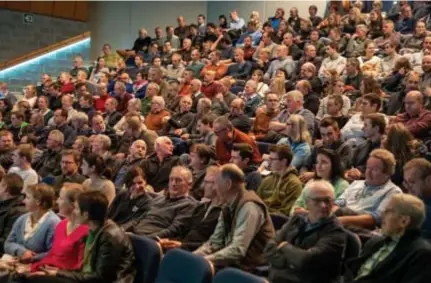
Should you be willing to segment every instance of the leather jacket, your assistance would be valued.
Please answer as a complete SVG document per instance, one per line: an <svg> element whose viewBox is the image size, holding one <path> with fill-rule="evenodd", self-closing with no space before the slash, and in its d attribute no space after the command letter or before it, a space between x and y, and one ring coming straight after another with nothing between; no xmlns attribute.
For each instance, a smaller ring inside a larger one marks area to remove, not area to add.
<svg viewBox="0 0 431 283"><path fill-rule="evenodd" d="M91 268L92 272L86 273L79 271L70 271L62 270L57 273L57 277L62 277L70 279L76 282L87 283L132 283L134 280L135 272L134 255L132 246L129 238L121 228L111 220L107 220L101 231L96 235L90 252Z"/></svg>

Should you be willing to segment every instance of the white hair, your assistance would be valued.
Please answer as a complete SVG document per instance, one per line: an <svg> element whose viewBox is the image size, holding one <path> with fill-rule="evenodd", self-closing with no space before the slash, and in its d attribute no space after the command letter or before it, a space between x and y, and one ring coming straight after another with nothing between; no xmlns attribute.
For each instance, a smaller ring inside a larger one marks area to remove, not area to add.
<svg viewBox="0 0 431 283"><path fill-rule="evenodd" d="M321 189L325 189L330 192L331 192L332 196L332 198L335 198L335 192L334 188L332 184L325 180L313 180L309 182L308 182L303 190L303 196L304 200L308 199L313 193L313 191L317 188Z"/></svg>

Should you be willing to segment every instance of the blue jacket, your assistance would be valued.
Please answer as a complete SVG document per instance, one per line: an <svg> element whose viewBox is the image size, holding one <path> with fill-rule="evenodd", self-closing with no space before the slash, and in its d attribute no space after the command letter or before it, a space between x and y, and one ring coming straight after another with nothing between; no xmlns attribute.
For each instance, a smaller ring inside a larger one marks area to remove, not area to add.
<svg viewBox="0 0 431 283"><path fill-rule="evenodd" d="M281 139L276 143L279 144L286 144L290 147L293 154L293 158L290 165L294 167L299 171L305 164L311 153L311 148L309 144L305 142L300 143L298 142L293 142L290 138L286 137Z"/></svg>
<svg viewBox="0 0 431 283"><path fill-rule="evenodd" d="M33 236L25 241L24 236L25 224L31 213L27 213L19 217L13 225L12 229L4 245L4 252L12 256L22 256L26 250L30 250L36 253L33 260L38 261L47 255L50 250L52 245L54 232L57 225L60 221L60 218L53 212L49 210L47 218L42 222Z"/></svg>

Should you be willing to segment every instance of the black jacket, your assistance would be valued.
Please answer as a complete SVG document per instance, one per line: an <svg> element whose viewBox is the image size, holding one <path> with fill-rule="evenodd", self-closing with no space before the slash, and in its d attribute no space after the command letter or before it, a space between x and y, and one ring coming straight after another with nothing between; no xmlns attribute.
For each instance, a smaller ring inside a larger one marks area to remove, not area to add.
<svg viewBox="0 0 431 283"><path fill-rule="evenodd" d="M270 263L270 267L269 278L271 282L276 283L282 282L285 283L295 282L308 283L317 283L334 282L339 276L341 269L341 264L346 241L346 233L337 219L333 216L323 221L318 225L307 229L308 224L304 216L296 215L277 232L275 239L270 241L265 249L265 253ZM288 243L278 250L277 246L284 241Z"/></svg>
<svg viewBox="0 0 431 283"><path fill-rule="evenodd" d="M122 191L121 193L117 194L110 206L108 212L108 218L109 218L119 225L123 226L124 229L127 230L129 224L133 221L141 218L144 214L148 212L152 198L147 194L143 194L132 200L128 191Z"/></svg>
<svg viewBox="0 0 431 283"><path fill-rule="evenodd" d="M252 126L252 123L250 118L244 114L245 115L237 116L228 115L228 118L231 122L234 127L244 133L249 133Z"/></svg>
<svg viewBox="0 0 431 283"><path fill-rule="evenodd" d="M0 201L0 255L2 255L4 251L4 244L9 234L16 219L23 214L27 212L27 211L23 202L24 196L18 196L11 199Z"/></svg>
<svg viewBox="0 0 431 283"><path fill-rule="evenodd" d="M61 174L61 156L60 152L57 152L50 149L46 149L43 153L41 157L36 163L32 164L32 168L43 178L49 175L52 176L56 176Z"/></svg>
<svg viewBox="0 0 431 283"><path fill-rule="evenodd" d="M376 143L372 143L371 140L368 140L368 139L358 144L354 150L352 160L351 158L352 166L353 167L358 169L362 172L365 173L367 159L372 150L379 148L380 148L380 140Z"/></svg>
<svg viewBox="0 0 431 283"><path fill-rule="evenodd" d="M122 116L122 115L119 111L115 111L109 114L105 113L104 115L105 123L106 125L112 128L121 120Z"/></svg>
<svg viewBox="0 0 431 283"><path fill-rule="evenodd" d="M151 208L143 218L134 225L132 227L133 232L139 235L147 235L151 237L170 238L178 237L184 230L186 226L190 221L193 211L197 203L195 199L189 196L182 197L173 199L168 196L162 195L152 199Z"/></svg>
<svg viewBox="0 0 431 283"><path fill-rule="evenodd" d="M128 237L120 227L109 219L100 232L96 236L93 243L93 247L90 251L91 255L91 266L92 272L88 273L85 273L81 271L71 271L61 270L57 272L57 277L62 277L73 280L74 282L87 283L132 283L135 275L135 270L134 255L131 243Z"/></svg>
<svg viewBox="0 0 431 283"><path fill-rule="evenodd" d="M159 192L164 189L168 187L169 177L171 170L174 166L178 165L179 161L179 156L171 156L164 159L161 164L156 154L155 154L150 155L147 159L143 160L140 166L144 171L147 179L147 183L153 187L155 192Z"/></svg>
<svg viewBox="0 0 431 283"><path fill-rule="evenodd" d="M318 94L314 92L310 92L309 94L304 96L304 102L303 106L304 108L309 110L315 115L317 114L319 107L320 103L320 99Z"/></svg>
<svg viewBox="0 0 431 283"><path fill-rule="evenodd" d="M431 272L429 265L431 261L431 245L426 240L421 238L419 230L412 230L406 232L401 238L394 250L367 275L357 279L353 280L364 263L385 244L385 238L381 237L370 239L365 245L361 254L358 258L352 260L347 263L347 279L351 279L346 282L369 283L426 283L430 282Z"/></svg>
<svg viewBox="0 0 431 283"><path fill-rule="evenodd" d="M181 248L189 251L193 251L200 247L203 243L207 241L213 233L217 224L219 216L221 211L221 207L212 207L205 218L205 215L210 207L211 202L202 202L198 204L193 213L192 218L188 223L189 224L182 235L177 239L182 242Z"/></svg>

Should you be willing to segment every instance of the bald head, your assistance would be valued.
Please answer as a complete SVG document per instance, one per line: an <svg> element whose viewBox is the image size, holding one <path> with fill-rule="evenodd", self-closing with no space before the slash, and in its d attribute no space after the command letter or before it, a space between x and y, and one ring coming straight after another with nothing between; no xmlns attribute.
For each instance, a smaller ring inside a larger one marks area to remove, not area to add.
<svg viewBox="0 0 431 283"><path fill-rule="evenodd" d="M422 112L423 108L424 98L421 92L419 91L411 91L409 92L408 92L405 98L405 107L406 111L411 117L415 117L419 115Z"/></svg>

